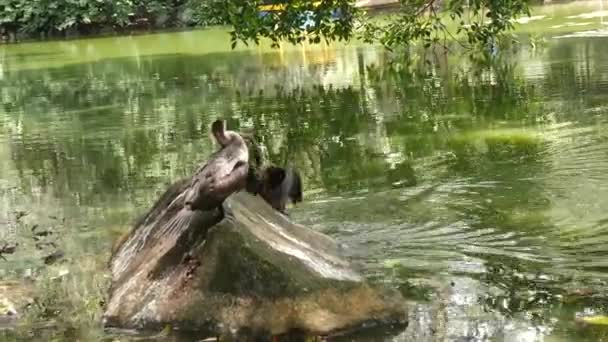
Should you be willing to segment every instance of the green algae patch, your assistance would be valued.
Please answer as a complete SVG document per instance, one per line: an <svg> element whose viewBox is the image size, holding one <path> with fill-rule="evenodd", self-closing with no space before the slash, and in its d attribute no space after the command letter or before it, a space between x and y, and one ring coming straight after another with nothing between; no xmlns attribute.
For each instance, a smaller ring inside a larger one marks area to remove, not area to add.
<svg viewBox="0 0 608 342"><path fill-rule="evenodd" d="M456 134L448 139L448 143L457 155L460 153L471 154L481 154L491 156L505 156L503 155L521 156L534 155L538 152L542 144L543 140L539 132L525 129L487 129L489 130L472 131Z"/></svg>
<svg viewBox="0 0 608 342"><path fill-rule="evenodd" d="M464 132L454 136L454 140L478 140L482 139L499 142L507 142L515 144L535 144L540 142L541 140L540 132L530 129L504 128L499 129L488 129Z"/></svg>
<svg viewBox="0 0 608 342"><path fill-rule="evenodd" d="M608 316L602 315L597 315L595 316L589 316L583 317L579 320L588 324L599 325L608 326Z"/></svg>
<svg viewBox="0 0 608 342"><path fill-rule="evenodd" d="M597 29L601 28L604 21L608 13L599 6L597 2L591 1L577 1L568 3L560 3L531 7L531 16L518 18L513 20L516 32L521 33L549 35L568 33L574 32L582 30Z"/></svg>
<svg viewBox="0 0 608 342"><path fill-rule="evenodd" d="M544 210L529 210L521 208L520 209L516 209L512 210L507 213L507 217L510 223L522 227L540 227L545 225L548 221L550 216L548 212Z"/></svg>

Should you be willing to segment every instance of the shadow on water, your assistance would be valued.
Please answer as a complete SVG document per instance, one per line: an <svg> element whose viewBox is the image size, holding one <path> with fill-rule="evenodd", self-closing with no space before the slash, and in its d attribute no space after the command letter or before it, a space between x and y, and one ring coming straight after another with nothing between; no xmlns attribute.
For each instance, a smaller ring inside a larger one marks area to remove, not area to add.
<svg viewBox="0 0 608 342"><path fill-rule="evenodd" d="M65 211L64 215L80 218L62 240L73 268L79 259L95 253L100 260L109 252L110 230L121 230L149 205L170 181L188 173L213 150L206 129L217 116L228 118L230 127L255 130L274 163L292 163L301 169L307 191L305 203L292 209L292 218L331 235L351 247L352 257L363 266L368 278L399 288L413 303L409 326L394 339L422 341L495 338L516 341L541 340L543 335L592 341L606 331L577 323L576 314L605 313L608 227L604 209L608 203L608 153L606 82L608 45L585 39L556 41L545 53L532 57L523 50L499 64L478 65L455 56L427 67L388 68L387 55L367 47L274 53L237 52L194 55L180 53L108 59L45 69L11 69L11 59L5 62L0 84L2 99L0 106L0 155L7 162L0 167L4 200L7 213L26 206L30 198ZM39 267L33 259L23 263L11 260L6 277L22 277L26 269ZM386 339L372 332L370 341Z"/></svg>

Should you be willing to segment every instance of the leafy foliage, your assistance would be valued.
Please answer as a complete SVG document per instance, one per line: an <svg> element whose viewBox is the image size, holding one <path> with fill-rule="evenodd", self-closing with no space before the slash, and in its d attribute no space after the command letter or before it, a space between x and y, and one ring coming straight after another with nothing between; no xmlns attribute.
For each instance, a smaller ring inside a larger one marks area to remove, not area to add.
<svg viewBox="0 0 608 342"><path fill-rule="evenodd" d="M247 44L252 41L257 44L262 37L270 38L274 47L283 40L293 43L345 40L355 37L374 43L378 42L390 49L406 47L414 43L421 43L425 48L440 43L446 46L448 41L456 38L462 45L495 48L497 38L513 27L512 19L522 14L528 14L528 0L399 0L397 10L386 16L369 16L355 6L355 0L153 0L0 0L0 33L12 32L30 35L69 32L87 33L101 29L118 29L141 25L158 28L165 27L202 26L229 23L234 28L230 35L234 47L239 41Z"/></svg>
<svg viewBox="0 0 608 342"><path fill-rule="evenodd" d="M86 26L104 23L109 23L117 25L125 25L128 21L128 16L131 11L132 4L130 0L115 1L103 0L65 0L61 1L45 0L28 1L24 0L0 0L0 25L27 33L45 33L65 31L73 27Z"/></svg>
<svg viewBox="0 0 608 342"><path fill-rule="evenodd" d="M211 12L207 10L209 1L189 0L120 0L116 1L110 0L0 0L0 33L13 32L27 35L44 34L56 34L66 32L88 33L102 28L107 29L118 29L125 28L143 23L155 27L173 27L220 23L216 20L207 20Z"/></svg>
<svg viewBox="0 0 608 342"><path fill-rule="evenodd" d="M270 38L274 43L284 39L296 44L306 40L312 43L319 43L321 38L342 40L357 36L367 42L378 42L390 49L397 48L420 42L426 47L439 43L445 44L449 39L456 39L463 45L468 47L481 46L492 46L496 38L513 27L512 19L524 14L529 14L528 0L508 0L504 1L486 0L399 0L397 11L379 20L377 17L363 15L363 11L355 7L353 0L324 0L315 2L308 0L298 0L282 2L282 6L267 12L262 11L262 2L258 0L222 0L224 20L234 26L232 37L234 43L253 41L257 43L260 37Z"/></svg>
<svg viewBox="0 0 608 342"><path fill-rule="evenodd" d="M313 43L319 43L323 37L328 40L339 40L348 39L353 29L353 17L355 10L353 0L325 0L321 1L297 0L286 2L265 2L254 0L243 1L239 0L216 1L218 13L224 21L233 25L234 29L232 36L233 46L238 41L247 42L252 39L257 45L260 37L268 37L273 41L273 45L277 45L280 40L286 40L293 43L298 43L307 40ZM279 10L267 10L261 7L263 5L274 5Z"/></svg>
<svg viewBox="0 0 608 342"><path fill-rule="evenodd" d="M191 15L190 17L190 21L192 25L200 26L204 26L224 24L223 17L219 12L220 8L216 4L214 1L188 0L185 6L187 8L186 12Z"/></svg>

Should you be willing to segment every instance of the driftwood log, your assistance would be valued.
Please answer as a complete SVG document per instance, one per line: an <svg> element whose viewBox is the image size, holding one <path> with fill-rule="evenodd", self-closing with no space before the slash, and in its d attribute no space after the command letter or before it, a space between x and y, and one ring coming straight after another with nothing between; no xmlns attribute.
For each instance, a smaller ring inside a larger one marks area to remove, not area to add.
<svg viewBox="0 0 608 342"><path fill-rule="evenodd" d="M404 300L397 292L368 284L344 257L340 246L329 237L293 222L273 208L261 197L244 190L231 195L222 203L222 208L208 211L190 210L184 205L184 199L192 180L188 178L176 182L164 193L146 215L141 218L113 253L110 262L112 281L104 316L106 327L137 329L162 329L167 325L182 330L198 332L200 337L226 335L269 336L301 331L311 334L326 335L363 326L368 323L404 324L406 319ZM261 166L258 160L251 164L249 183L259 181L255 168ZM259 158L254 153L250 158Z"/></svg>

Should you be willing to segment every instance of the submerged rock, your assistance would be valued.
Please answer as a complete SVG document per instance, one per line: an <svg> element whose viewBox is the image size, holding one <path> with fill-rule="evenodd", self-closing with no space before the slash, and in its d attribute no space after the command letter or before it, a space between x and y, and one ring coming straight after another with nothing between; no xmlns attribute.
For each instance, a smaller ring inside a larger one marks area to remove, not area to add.
<svg viewBox="0 0 608 342"><path fill-rule="evenodd" d="M283 334L296 330L322 335L359 327L367 323L405 323L406 315L403 298L397 292L368 284L343 256L340 246L327 236L292 222L276 211L260 197L244 192L233 194L223 203L223 211L191 211L182 207L186 182L179 182L163 195L167 207L162 210L153 209L118 246L111 260L112 283L105 313L106 326L124 328L159 329L167 325L183 330L200 331L203 336L245 332L249 335Z"/></svg>

